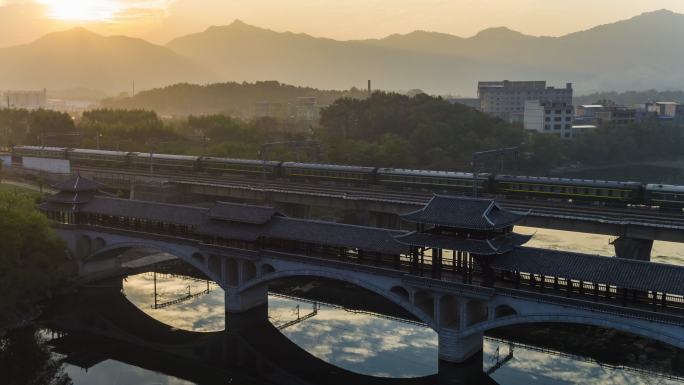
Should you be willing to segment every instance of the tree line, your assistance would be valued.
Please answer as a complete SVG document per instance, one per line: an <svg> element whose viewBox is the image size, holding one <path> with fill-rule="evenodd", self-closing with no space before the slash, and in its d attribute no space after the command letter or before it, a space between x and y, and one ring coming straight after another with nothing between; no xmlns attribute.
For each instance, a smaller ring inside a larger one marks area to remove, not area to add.
<svg viewBox="0 0 684 385"><path fill-rule="evenodd" d="M678 159L682 157L684 145L684 127L680 124L653 119L625 126L608 125L587 132L571 141L552 135L525 132L521 125L508 123L463 105L450 103L442 98L419 94L411 97L394 93L377 92L365 99L349 97L338 99L320 112L320 121L305 130L293 130L282 120L266 117L246 121L223 114L191 115L185 118L161 119L155 112L146 110L103 109L86 112L78 119L72 120L68 115L50 111L0 110L0 129L9 132L4 144L12 143L39 144L132 151L203 155L258 159L263 143L298 140L318 140L323 148L323 162L375 166L452 170L469 170L472 152L503 147L520 146L517 162L506 161L503 172L520 172L542 175L559 166L576 165L592 166L615 163ZM314 161L309 154L293 154L284 149L278 149L269 154L269 159ZM492 162L481 171L500 171L498 162ZM74 132L78 133L78 142L73 144Z"/></svg>

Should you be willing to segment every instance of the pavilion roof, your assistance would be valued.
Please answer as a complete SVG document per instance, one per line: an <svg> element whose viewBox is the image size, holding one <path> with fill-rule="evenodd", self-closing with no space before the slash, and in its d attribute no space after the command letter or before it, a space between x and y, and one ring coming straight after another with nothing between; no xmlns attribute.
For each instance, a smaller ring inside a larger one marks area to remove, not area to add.
<svg viewBox="0 0 684 385"><path fill-rule="evenodd" d="M681 266L585 254L528 247L520 247L509 253L495 257L491 261L491 266L496 269L524 272L528 273L569 278L586 282L597 282L636 290L665 292L678 295L684 295L684 267Z"/></svg>
<svg viewBox="0 0 684 385"><path fill-rule="evenodd" d="M84 177L79 174L75 175L67 180L58 183L53 186L56 190L63 192L78 192L93 191L97 191L103 188L105 186L103 184L94 180Z"/></svg>
<svg viewBox="0 0 684 385"><path fill-rule="evenodd" d="M513 233L504 234L490 239L485 239L465 238L449 235L443 235L427 233L413 232L400 235L394 238L399 242L407 245L420 247L437 248L447 250L461 251L483 256L503 254L513 250L515 248L524 244L530 240L532 236Z"/></svg>
<svg viewBox="0 0 684 385"><path fill-rule="evenodd" d="M493 230L502 229L513 225L524 218L527 214L507 210L501 207L495 200L491 199L456 196L435 195L425 207L400 216L405 220L412 222L429 224L445 227L478 230Z"/></svg>
<svg viewBox="0 0 684 385"><path fill-rule="evenodd" d="M233 203L223 202L218 202L209 210L208 215L211 219L232 222L254 224L264 224L271 220L274 216L284 216L275 209L275 208L267 206L259 206Z"/></svg>

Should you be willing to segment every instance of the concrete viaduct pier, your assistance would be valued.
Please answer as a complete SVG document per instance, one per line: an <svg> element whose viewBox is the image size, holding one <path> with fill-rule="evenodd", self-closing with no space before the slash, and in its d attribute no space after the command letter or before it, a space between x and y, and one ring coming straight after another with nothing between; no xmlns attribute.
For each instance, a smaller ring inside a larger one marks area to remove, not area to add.
<svg viewBox="0 0 684 385"><path fill-rule="evenodd" d="M439 334L439 358L447 362L462 363L482 351L483 332L500 326L545 322L586 324L622 330L684 348L684 267L531 248L523 246L529 238L514 232L514 225L524 219L525 214L508 210L492 200L442 196L436 196L424 207L403 215L401 219L414 224L414 231L398 231L286 217L272 207L219 203L210 208L126 200L99 195L99 183L80 177L57 186L60 192L47 198L41 207L77 259L82 279L98 278L121 274L124 270L118 257L124 250L141 247L166 251L195 267L224 289L226 312L238 314L266 305L268 284L284 277L319 277L342 281L367 289L401 306Z"/></svg>

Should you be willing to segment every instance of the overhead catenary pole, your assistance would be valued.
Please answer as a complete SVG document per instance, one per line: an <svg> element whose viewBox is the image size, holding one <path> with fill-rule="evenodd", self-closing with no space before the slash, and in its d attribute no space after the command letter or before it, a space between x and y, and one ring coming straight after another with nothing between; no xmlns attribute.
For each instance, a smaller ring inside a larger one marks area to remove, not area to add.
<svg viewBox="0 0 684 385"><path fill-rule="evenodd" d="M471 165L473 178L473 187L472 196L477 197L477 187L478 166L481 159L489 157L499 157L499 168L500 166L499 172L502 172L504 167L503 157L509 154L513 154L517 158L519 151L519 146L514 146L512 147L508 147L495 149L476 152L473 153L471 161Z"/></svg>

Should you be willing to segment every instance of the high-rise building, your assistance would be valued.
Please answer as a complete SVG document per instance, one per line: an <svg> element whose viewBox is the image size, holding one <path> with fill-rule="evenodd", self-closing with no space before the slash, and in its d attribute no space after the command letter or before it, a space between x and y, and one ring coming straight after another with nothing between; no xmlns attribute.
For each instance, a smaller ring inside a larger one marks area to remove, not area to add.
<svg viewBox="0 0 684 385"><path fill-rule="evenodd" d="M478 83L478 96L480 100L480 110L488 114L510 122L523 122L525 113L525 103L528 101L537 101L542 104L553 103L558 103L571 106L573 94L572 83L567 83L565 88L546 87L546 81L482 81Z"/></svg>

